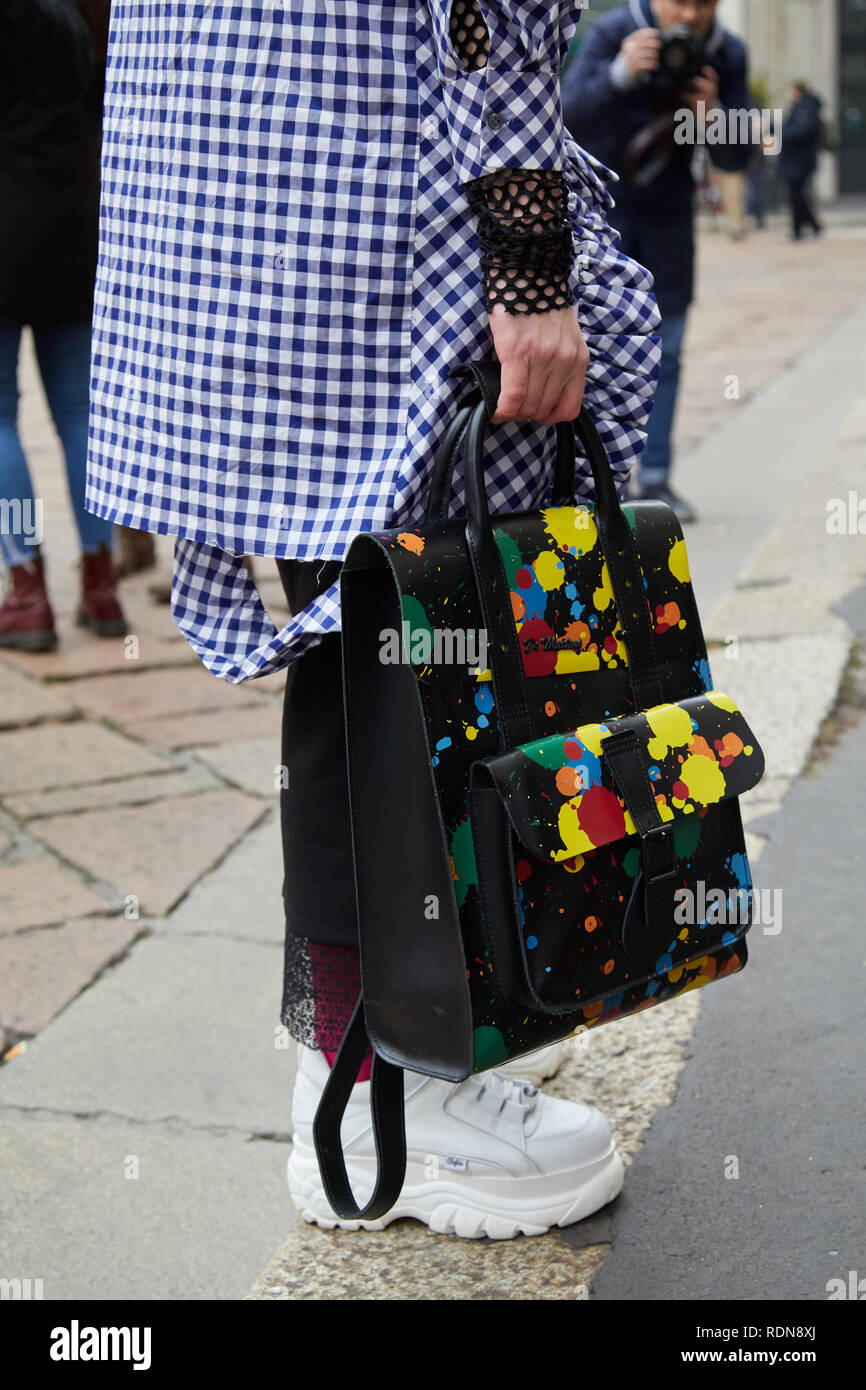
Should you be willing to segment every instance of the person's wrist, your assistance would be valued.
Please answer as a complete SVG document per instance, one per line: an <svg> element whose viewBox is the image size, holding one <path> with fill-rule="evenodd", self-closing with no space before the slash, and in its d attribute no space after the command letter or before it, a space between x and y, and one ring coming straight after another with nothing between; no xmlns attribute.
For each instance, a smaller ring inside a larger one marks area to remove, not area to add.
<svg viewBox="0 0 866 1390"><path fill-rule="evenodd" d="M621 50L614 59L610 66L609 73L611 83L618 91L627 91L632 90L640 84L640 77L632 71L625 53Z"/></svg>

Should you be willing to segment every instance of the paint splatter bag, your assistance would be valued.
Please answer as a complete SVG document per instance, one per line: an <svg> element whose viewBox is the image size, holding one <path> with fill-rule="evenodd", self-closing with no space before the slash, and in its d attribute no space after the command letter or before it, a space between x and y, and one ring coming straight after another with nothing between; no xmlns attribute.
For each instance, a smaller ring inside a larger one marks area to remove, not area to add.
<svg viewBox="0 0 866 1390"><path fill-rule="evenodd" d="M425 526L356 536L341 571L345 705L363 992L322 1098L314 1130L325 1192L340 1217L382 1216L398 1197L405 1171L402 1068L455 1081L737 972L745 965L753 895L737 798L761 780L764 758L734 701L713 689L682 534L672 509L656 501L621 505L599 435L583 413L573 425L559 425L552 504L536 511L490 518L483 480L483 445L500 392L499 363L465 363L452 371L470 378L437 457ZM349 1188L340 1142L340 1121L369 1039L374 1049L371 1099L379 1162L378 1183L362 1209ZM593 471L596 504L574 506L575 435ZM453 469L463 456L467 517L448 518Z"/></svg>

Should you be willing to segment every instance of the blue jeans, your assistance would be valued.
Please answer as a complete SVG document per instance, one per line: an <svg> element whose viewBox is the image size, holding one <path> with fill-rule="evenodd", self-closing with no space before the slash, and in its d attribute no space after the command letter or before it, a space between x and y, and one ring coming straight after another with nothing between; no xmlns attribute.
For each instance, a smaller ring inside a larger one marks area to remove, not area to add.
<svg viewBox="0 0 866 1390"><path fill-rule="evenodd" d="M647 441L640 463L638 481L641 486L654 487L668 483L672 464L671 439L680 375L680 354L687 321L687 311L663 317L659 331L662 342L662 351L659 378L653 408L649 419Z"/></svg>
<svg viewBox="0 0 866 1390"><path fill-rule="evenodd" d="M96 550L103 541L110 544L112 523L87 512L84 505L88 432L91 323L77 322L33 329L39 369L52 417L64 451L70 496L82 550ZM31 478L17 428L18 398L17 373L21 331L19 326L0 324L0 554L7 566L25 563L33 557L33 545L41 542L42 507L36 505Z"/></svg>

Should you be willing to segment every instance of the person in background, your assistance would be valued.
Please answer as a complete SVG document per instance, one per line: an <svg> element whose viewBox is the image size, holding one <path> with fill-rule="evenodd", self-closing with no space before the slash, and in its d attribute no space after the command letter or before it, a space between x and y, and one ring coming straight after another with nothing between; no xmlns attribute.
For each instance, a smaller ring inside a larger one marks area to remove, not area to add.
<svg viewBox="0 0 866 1390"><path fill-rule="evenodd" d="M75 620L101 637L125 635L126 623L117 596L110 546L112 524L85 510L92 302L98 235L100 124L108 0L0 0L0 554L8 570L10 590L0 608L0 647L39 651L56 648L57 634L47 591L41 545L44 514L37 503L18 431L18 357L23 326L31 326L41 378L64 454L70 495L81 548L81 593Z"/></svg>
<svg viewBox="0 0 866 1390"><path fill-rule="evenodd" d="M602 16L562 77L562 105L567 127L581 145L621 176L610 221L621 234L622 250L651 271L662 317L662 360L658 388L638 477L641 497L665 501L683 522L696 520L693 508L669 486L672 466L671 439L680 375L680 358L689 305L693 297L695 188L691 168L694 146L675 140L676 113L690 107L692 112L748 108L747 55L743 41L723 29L716 19L717 0L632 0ZM675 26L684 26L702 50L696 75L677 86L675 69L663 65L663 39L667 40ZM751 145L728 144L706 145L713 165L728 173L745 169L751 154Z"/></svg>
<svg viewBox="0 0 866 1390"><path fill-rule="evenodd" d="M789 91L790 107L783 120L781 148L778 159L778 175L788 183L792 224L790 240L797 241L802 239L804 229L810 228L815 238L821 234L822 228L815 215L811 202L810 181L817 167L821 136L821 115L822 101L803 80L793 83Z"/></svg>

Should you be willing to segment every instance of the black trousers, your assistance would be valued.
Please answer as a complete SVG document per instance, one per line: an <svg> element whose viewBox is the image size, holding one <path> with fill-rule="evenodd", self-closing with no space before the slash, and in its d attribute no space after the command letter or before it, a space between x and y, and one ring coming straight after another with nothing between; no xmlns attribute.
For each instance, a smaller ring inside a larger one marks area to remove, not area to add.
<svg viewBox="0 0 866 1390"><path fill-rule="evenodd" d="M799 239L804 228L810 227L817 232L822 230L811 206L810 177L793 180L789 180L789 189L791 208L793 236Z"/></svg>
<svg viewBox="0 0 866 1390"><path fill-rule="evenodd" d="M287 936L340 946L357 946L358 942L343 709L341 639L339 633L324 635L322 641L288 666L284 700L282 731L282 761L287 771L287 785L281 789L281 820L284 868L283 891ZM276 560L291 612L295 613L332 585L340 573L341 561Z"/></svg>

